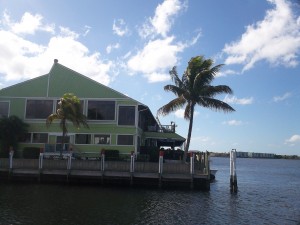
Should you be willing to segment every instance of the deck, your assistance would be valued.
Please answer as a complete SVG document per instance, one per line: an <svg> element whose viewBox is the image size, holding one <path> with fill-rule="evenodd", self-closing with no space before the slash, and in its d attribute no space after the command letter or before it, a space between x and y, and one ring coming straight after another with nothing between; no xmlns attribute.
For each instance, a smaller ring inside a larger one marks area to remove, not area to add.
<svg viewBox="0 0 300 225"><path fill-rule="evenodd" d="M8 158L0 158L0 180L19 180L26 181L26 180L42 182L50 182L84 183L111 184L118 184L134 186L140 186L175 187L188 187L193 189L210 190L210 175L205 167L196 166L191 170L191 163L153 162L112 161L105 161L100 159L96 160L55 159L45 159L40 157L40 159L13 159L11 163Z"/></svg>

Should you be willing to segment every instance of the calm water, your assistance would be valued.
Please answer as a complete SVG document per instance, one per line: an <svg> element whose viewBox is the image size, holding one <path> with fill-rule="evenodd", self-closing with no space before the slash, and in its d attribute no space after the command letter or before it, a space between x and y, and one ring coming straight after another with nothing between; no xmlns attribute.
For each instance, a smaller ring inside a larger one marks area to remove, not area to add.
<svg viewBox="0 0 300 225"><path fill-rule="evenodd" d="M32 184L14 184L0 183L0 225L16 224L21 225L31 225L56 224L61 225L96 224L154 224L238 224L259 224L300 225L300 160L237 159L238 194L230 194L229 187L229 158L212 158L212 167L218 169L216 180L211 186L211 191L207 192L184 190L167 190L117 187L87 186Z"/></svg>

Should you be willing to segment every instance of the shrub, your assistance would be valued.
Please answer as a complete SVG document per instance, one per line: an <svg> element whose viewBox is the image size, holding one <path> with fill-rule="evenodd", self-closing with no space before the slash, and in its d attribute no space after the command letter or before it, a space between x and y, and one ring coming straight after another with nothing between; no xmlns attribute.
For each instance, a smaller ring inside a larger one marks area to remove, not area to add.
<svg viewBox="0 0 300 225"><path fill-rule="evenodd" d="M114 161L119 160L119 150L105 150L105 159L109 161Z"/></svg>
<svg viewBox="0 0 300 225"><path fill-rule="evenodd" d="M40 150L40 148L36 147L25 147L23 150L23 158L28 159L35 159L39 158Z"/></svg>

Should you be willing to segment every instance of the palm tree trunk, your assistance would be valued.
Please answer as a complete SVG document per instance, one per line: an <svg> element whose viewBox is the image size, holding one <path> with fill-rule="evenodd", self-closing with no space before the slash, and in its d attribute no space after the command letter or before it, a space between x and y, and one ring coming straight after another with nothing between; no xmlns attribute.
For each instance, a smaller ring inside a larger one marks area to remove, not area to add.
<svg viewBox="0 0 300 225"><path fill-rule="evenodd" d="M184 152L184 163L186 160L189 148L191 136L193 124L194 109L195 105L193 103L191 106L191 113L189 125L188 134L186 142L186 144Z"/></svg>
<svg viewBox="0 0 300 225"><path fill-rule="evenodd" d="M62 156L64 144L65 144L65 139L67 131L66 130L66 121L67 120L63 119L63 129L62 140L62 144L61 142L62 146L60 150L60 157L63 158Z"/></svg>

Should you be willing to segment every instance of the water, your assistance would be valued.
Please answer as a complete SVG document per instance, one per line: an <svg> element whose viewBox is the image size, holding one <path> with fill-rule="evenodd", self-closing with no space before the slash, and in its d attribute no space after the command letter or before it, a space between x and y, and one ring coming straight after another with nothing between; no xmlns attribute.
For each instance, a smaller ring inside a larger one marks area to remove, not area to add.
<svg viewBox="0 0 300 225"><path fill-rule="evenodd" d="M90 186L86 185L40 184L16 184L0 183L0 225L14 224L19 225L58 225L103 224L107 225L146 224L150 225L163 224L257 224L300 225L300 160L241 159L237 158L238 194L230 194L229 183L229 158L212 158L212 167L218 170L215 182L211 184L211 192L206 192L186 190L168 190L137 188Z"/></svg>

